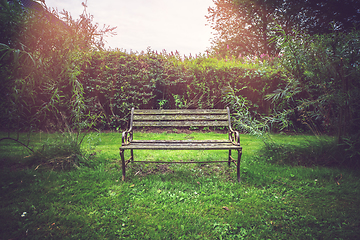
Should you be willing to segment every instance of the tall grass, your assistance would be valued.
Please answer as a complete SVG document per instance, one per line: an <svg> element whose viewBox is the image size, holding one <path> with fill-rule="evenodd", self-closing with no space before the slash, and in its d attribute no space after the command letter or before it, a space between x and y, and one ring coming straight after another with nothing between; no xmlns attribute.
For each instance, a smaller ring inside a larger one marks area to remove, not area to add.
<svg viewBox="0 0 360 240"><path fill-rule="evenodd" d="M67 170L40 167L35 170L37 165L27 165L23 167L17 167L29 154L13 143L1 143L0 202L0 239L256 239L356 239L360 233L360 221L359 217L360 191L358 171L349 169L306 165L283 161L269 161L269 157L278 158L265 151L267 147L261 139L246 135L240 136L244 152L241 167L242 183L236 183L236 167L225 164L151 164L129 163L127 171L127 181L122 183L119 159L120 133L92 133L85 137L81 149L90 161L97 164L81 166ZM227 159L227 151L134 151L136 160L206 160ZM225 135L218 133L198 133L186 134L137 132L133 138L139 139L160 138L176 139L183 138L199 139L212 138L220 139ZM320 140L312 136L285 136L277 135L273 137L275 144L291 143L295 146L302 146L307 143L314 144ZM42 136L40 141L38 133L34 138L34 145L42 146L44 139L57 138L52 135ZM320 141L332 142L332 138L326 138Z"/></svg>
<svg viewBox="0 0 360 240"><path fill-rule="evenodd" d="M291 139L291 136L284 138L273 136L273 137L264 141L264 146L260 157L273 163L280 164L287 164L293 166L303 166L312 167L316 166L333 167L345 167L356 168L360 167L360 162L352 157L353 151L347 151L350 149L345 146L337 144L336 139L329 137L309 137L305 138L301 141L289 141L285 142L281 139ZM277 140L273 141L275 137Z"/></svg>

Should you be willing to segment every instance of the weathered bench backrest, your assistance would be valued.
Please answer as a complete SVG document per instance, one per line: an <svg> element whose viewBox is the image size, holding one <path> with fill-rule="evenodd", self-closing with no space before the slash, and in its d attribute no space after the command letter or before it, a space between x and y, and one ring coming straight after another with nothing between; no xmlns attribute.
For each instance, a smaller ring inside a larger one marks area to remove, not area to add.
<svg viewBox="0 0 360 240"><path fill-rule="evenodd" d="M230 122L229 109L194 109L158 110L138 110L132 109L131 115L131 121L130 125L136 127L188 127L192 126L194 127L203 126L207 127L216 126L225 126L231 128Z"/></svg>

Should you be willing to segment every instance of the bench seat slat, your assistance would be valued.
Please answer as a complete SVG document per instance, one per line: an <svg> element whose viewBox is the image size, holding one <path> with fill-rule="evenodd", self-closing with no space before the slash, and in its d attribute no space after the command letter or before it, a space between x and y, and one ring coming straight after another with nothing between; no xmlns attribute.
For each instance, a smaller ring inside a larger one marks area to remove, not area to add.
<svg viewBox="0 0 360 240"><path fill-rule="evenodd" d="M191 143L230 143L229 140L134 140L130 143L160 143L158 144L165 143L174 143L172 144L180 143L178 144L186 143L190 144Z"/></svg>
<svg viewBox="0 0 360 240"><path fill-rule="evenodd" d="M229 142L225 143L225 142L221 143L217 142L210 142L206 143L193 141L192 143L180 142L169 142L165 143L165 142L161 143L151 142L131 142L131 144L122 146L121 149L143 149L164 150L222 150L237 149L241 149L240 145L235 145Z"/></svg>
<svg viewBox="0 0 360 240"><path fill-rule="evenodd" d="M228 126L228 121L134 121L133 124L134 127L144 127L148 126L161 127L177 127L206 126Z"/></svg>

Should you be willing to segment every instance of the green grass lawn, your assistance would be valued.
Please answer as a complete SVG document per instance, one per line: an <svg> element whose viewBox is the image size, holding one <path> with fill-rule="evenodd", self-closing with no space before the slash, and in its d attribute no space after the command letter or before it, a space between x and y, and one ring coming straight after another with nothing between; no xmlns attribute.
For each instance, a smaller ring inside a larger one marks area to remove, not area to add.
<svg viewBox="0 0 360 240"><path fill-rule="evenodd" d="M118 147L121 143L121 133L90 133L85 137L82 146L89 162L71 170L63 170L47 165L43 162L29 161L31 153L14 142L7 140L0 142L1 177L0 200L0 239L358 239L360 235L360 189L359 172L351 169L297 166L269 161L268 156L263 155L264 143L260 138L247 135L241 135L241 144L243 148L241 171L242 183L236 182L236 169L234 165L229 168L226 163L202 164L158 164L130 163L127 168L127 182L121 182L121 167ZM187 160L202 161L227 159L228 151L143 151L134 151L136 160L161 161L175 161ZM228 136L220 133L159 133L137 132L133 139L222 139ZM278 143L299 146L309 142L315 143L322 140L313 136L297 135L274 135L273 140ZM32 136L30 145L39 147L41 143L53 141L60 136L36 133ZM323 137L327 141L331 141L331 137ZM129 151L125 151L125 156L129 158ZM26 136L22 135L20 139L24 140Z"/></svg>

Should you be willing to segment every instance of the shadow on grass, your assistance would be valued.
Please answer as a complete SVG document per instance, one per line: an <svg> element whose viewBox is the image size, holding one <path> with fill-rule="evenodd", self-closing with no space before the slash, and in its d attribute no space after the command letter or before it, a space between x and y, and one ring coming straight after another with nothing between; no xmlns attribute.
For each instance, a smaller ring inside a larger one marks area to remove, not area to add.
<svg viewBox="0 0 360 240"><path fill-rule="evenodd" d="M359 169L360 165L357 157L355 153L350 151L346 146L337 144L333 139L319 139L317 140L307 140L300 143L277 143L273 141L267 141L261 150L259 158L264 159L271 163L283 165L312 167L318 166L327 167L342 167Z"/></svg>
<svg viewBox="0 0 360 240"><path fill-rule="evenodd" d="M127 181L131 182L138 179L142 179L148 177L161 179L163 181L176 181L186 183L197 183L199 178L221 178L226 180L236 182L236 167L232 164L229 168L227 163L220 164L216 163L204 164L205 163L183 164L173 164L137 163L131 163L127 166L126 177Z"/></svg>

